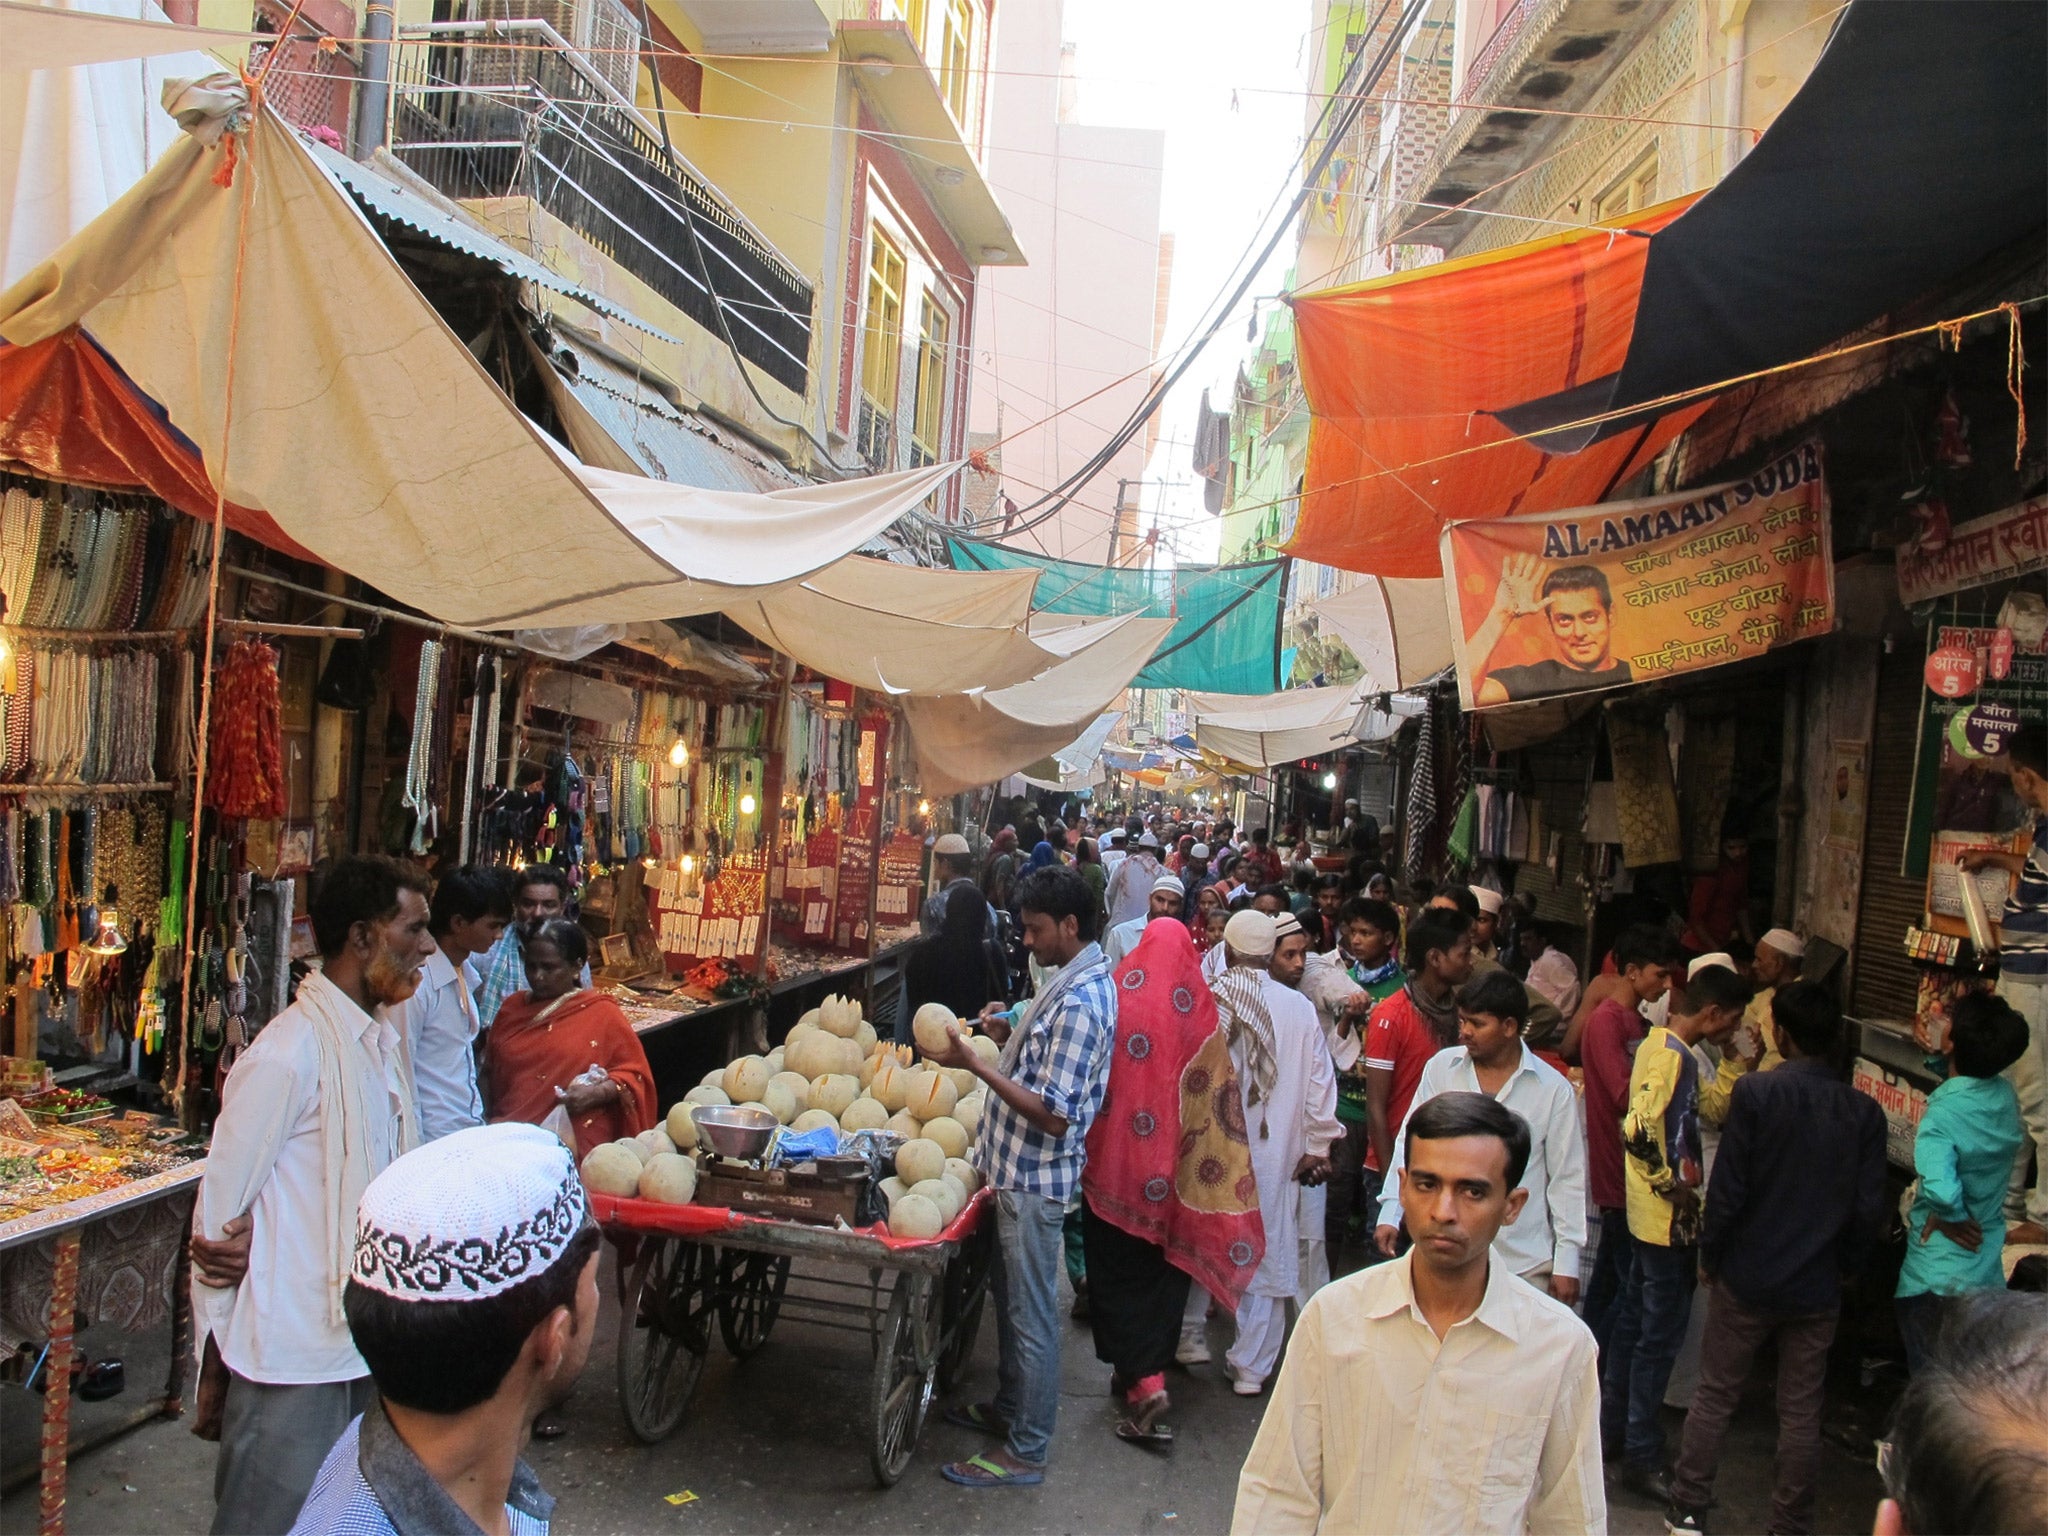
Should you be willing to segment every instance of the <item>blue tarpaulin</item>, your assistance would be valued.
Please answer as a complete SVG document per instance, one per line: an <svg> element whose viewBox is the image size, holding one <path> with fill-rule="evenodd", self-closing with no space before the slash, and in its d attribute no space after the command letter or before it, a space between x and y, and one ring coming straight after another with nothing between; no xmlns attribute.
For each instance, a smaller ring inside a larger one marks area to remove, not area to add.
<svg viewBox="0 0 2048 1536"><path fill-rule="evenodd" d="M1280 633L1286 559L1222 566L1182 565L1172 569L1118 569L1070 562L991 543L948 537L946 544L950 564L961 570L1034 569L1043 572L1032 601L1035 610L1063 614L1105 616L1139 612L1151 617L1174 617L1176 624L1132 686L1256 694L1273 692L1286 684L1281 669Z"/></svg>

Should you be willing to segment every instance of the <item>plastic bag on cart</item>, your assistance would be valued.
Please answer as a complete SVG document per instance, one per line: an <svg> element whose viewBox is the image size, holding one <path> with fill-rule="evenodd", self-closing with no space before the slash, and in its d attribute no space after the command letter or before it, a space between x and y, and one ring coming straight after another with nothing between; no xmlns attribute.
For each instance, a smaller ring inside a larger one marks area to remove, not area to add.
<svg viewBox="0 0 2048 1536"><path fill-rule="evenodd" d="M797 1134L786 1127L777 1131L767 1166L795 1165L821 1157L837 1156L840 1133L834 1128L824 1128Z"/></svg>
<svg viewBox="0 0 2048 1536"><path fill-rule="evenodd" d="M884 1130L863 1130L851 1133L842 1133L837 1155L844 1157L859 1157L868 1164L869 1177L861 1193L857 1209L858 1225L866 1225L887 1219L888 1201L881 1188L882 1181L894 1173L895 1156L906 1140L900 1134Z"/></svg>

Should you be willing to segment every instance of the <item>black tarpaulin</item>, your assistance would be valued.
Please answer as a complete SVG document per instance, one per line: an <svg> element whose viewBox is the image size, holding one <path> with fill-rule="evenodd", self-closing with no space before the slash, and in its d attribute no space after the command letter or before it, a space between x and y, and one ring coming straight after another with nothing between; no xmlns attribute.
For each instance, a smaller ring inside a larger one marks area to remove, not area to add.
<svg viewBox="0 0 2048 1536"><path fill-rule="evenodd" d="M1543 432L1552 425L1632 408L1811 355L2020 241L2048 241L2048 5L2039 0L1853 0L1806 81L1747 158L1682 216L1653 236L1629 349L1621 371L1593 384L1494 413L1516 432ZM1550 452L1574 452L1654 412L1540 437Z"/></svg>

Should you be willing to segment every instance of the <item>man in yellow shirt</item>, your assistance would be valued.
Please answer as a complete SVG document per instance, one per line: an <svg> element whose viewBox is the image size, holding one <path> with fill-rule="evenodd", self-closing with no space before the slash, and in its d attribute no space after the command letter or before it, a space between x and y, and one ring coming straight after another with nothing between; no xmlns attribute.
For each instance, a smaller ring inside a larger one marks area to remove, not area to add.
<svg viewBox="0 0 2048 1536"><path fill-rule="evenodd" d="M1771 1004L1777 988L1800 978L1805 946L1804 940L1788 929L1774 927L1761 936L1755 947L1751 970L1758 988L1743 1016L1743 1026L1748 1035L1764 1047L1757 1070L1769 1071L1780 1065L1784 1059L1777 1049L1772 1022Z"/></svg>
<svg viewBox="0 0 2048 1536"><path fill-rule="evenodd" d="M1690 1047L1705 1041L1721 1046L1732 1036L1752 995L1751 983L1725 967L1706 966L1688 979L1682 1014L1675 1003L1667 1025L1651 1029L1637 1049L1621 1126L1628 1228L1634 1243L1603 1361L1602 1434L1607 1447L1621 1446L1623 1485L1640 1496L1668 1504L1659 1413L1672 1368L1685 1338L1698 1266L1697 1248L1703 1179L1700 1072Z"/></svg>

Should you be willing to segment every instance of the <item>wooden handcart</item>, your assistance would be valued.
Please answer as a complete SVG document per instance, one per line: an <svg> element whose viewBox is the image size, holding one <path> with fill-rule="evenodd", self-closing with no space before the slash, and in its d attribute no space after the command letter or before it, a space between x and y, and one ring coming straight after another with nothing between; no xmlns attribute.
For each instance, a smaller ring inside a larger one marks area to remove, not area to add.
<svg viewBox="0 0 2048 1536"><path fill-rule="evenodd" d="M991 1193L981 1189L939 1237L919 1240L892 1236L877 1228L841 1229L696 1205L681 1206L592 1194L593 1209L607 1233L638 1238L638 1253L624 1285L617 1362L620 1404L629 1430L645 1443L658 1443L680 1426L716 1330L736 1360L753 1356L782 1317L863 1336L870 1350L869 1458L879 1486L893 1486L909 1465L936 1392L951 1387L972 1355L986 1295L996 1236Z"/></svg>

